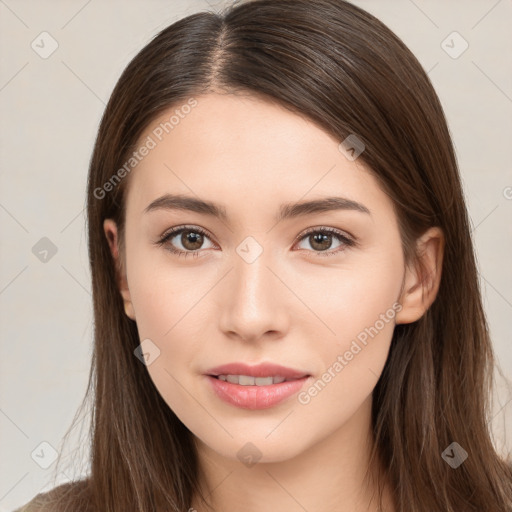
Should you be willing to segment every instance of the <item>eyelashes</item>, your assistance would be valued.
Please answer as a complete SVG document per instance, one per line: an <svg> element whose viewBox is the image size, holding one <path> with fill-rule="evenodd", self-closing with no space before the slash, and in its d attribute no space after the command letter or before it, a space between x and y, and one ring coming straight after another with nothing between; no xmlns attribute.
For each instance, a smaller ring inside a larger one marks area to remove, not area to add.
<svg viewBox="0 0 512 512"><path fill-rule="evenodd" d="M184 257L199 257L202 252L204 240L210 240L210 234L199 226L189 226L188 225L174 227L162 235L154 244L161 246L173 254ZM324 257L339 254L348 248L356 246L357 242L354 238L337 229L329 227L314 227L307 230L296 237L294 241L294 246L304 240L308 241L312 249L300 249L312 252L315 256ZM330 245L333 239L337 239L340 243L339 247L334 250L326 249L314 250L313 246L325 244ZM182 249L177 248L172 240L182 234L178 242L184 247ZM184 244L201 245L201 247L195 247L188 249ZM212 243L211 247L216 248L216 244Z"/></svg>

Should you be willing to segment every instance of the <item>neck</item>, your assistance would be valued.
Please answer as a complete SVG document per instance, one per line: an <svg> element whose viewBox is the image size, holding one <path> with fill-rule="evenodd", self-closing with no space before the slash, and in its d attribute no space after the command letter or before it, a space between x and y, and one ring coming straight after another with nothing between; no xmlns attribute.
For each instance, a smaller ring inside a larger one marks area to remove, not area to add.
<svg viewBox="0 0 512 512"><path fill-rule="evenodd" d="M285 510L289 512L315 511L320 512L379 512L377 480L381 473L381 467L369 467L369 458L372 440L371 429L371 395L347 423L327 437L290 459L277 462L258 463L250 467L244 466L240 461L223 457L197 439L197 448L201 470L201 488L208 503L214 511L231 512L242 510L246 512L260 512L264 510ZM383 485L383 512L393 512L388 485ZM191 508L200 511L205 510L204 505L197 496Z"/></svg>

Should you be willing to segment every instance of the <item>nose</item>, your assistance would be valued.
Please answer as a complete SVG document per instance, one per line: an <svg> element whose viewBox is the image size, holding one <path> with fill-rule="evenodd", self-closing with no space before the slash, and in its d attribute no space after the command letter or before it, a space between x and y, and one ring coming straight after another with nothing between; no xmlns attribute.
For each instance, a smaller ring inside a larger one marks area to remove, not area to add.
<svg viewBox="0 0 512 512"><path fill-rule="evenodd" d="M277 339L283 337L289 328L292 304L287 302L293 299L293 295L283 282L283 277L279 276L266 252L265 251L250 263L236 253L233 260L233 267L227 276L220 290L219 307L220 330L228 337L248 342L256 342L265 338Z"/></svg>

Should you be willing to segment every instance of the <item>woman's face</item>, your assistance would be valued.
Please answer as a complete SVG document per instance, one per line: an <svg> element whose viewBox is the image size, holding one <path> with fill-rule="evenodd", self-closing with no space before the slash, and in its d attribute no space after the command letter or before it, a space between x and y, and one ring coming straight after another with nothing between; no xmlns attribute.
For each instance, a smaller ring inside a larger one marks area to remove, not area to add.
<svg viewBox="0 0 512 512"><path fill-rule="evenodd" d="M339 142L312 123L279 106L251 97L211 94L196 97L194 108L173 107L147 129L138 142L149 148L129 177L127 197L124 266L126 281L121 286L127 314L136 321L150 377L166 403L203 445L219 454L233 459L248 455L266 462L290 459L323 440L346 431L367 428L372 394L386 360L395 324L405 312L398 303L405 272L400 235L392 203L354 153L340 151ZM115 237L115 225L107 220L105 230ZM170 230L185 227L188 231L169 235ZM171 129L169 117L179 110Z"/></svg>

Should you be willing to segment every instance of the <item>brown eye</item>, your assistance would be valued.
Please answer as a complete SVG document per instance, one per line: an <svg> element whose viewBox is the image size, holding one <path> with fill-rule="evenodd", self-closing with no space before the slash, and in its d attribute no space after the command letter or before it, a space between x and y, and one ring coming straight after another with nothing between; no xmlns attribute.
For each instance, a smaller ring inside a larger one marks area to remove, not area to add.
<svg viewBox="0 0 512 512"><path fill-rule="evenodd" d="M317 233L309 236L309 241L312 248L316 250L323 251L329 249L332 244L332 238L333 238L331 234Z"/></svg>
<svg viewBox="0 0 512 512"><path fill-rule="evenodd" d="M197 257L201 251L200 249L213 248L215 244L212 244L208 235L202 228L196 227L176 227L164 234L157 244L163 246L172 253L185 256L191 255ZM211 244L205 248L204 245L207 240Z"/></svg>
<svg viewBox="0 0 512 512"><path fill-rule="evenodd" d="M300 242L307 241L312 251L321 256L325 256L337 254L347 248L355 245L356 242L343 233L332 228L313 228L298 238ZM333 241L337 239L339 244L332 250Z"/></svg>
<svg viewBox="0 0 512 512"><path fill-rule="evenodd" d="M191 251L200 249L202 244L203 244L204 238L202 234L191 230L182 231L180 240L184 248Z"/></svg>

